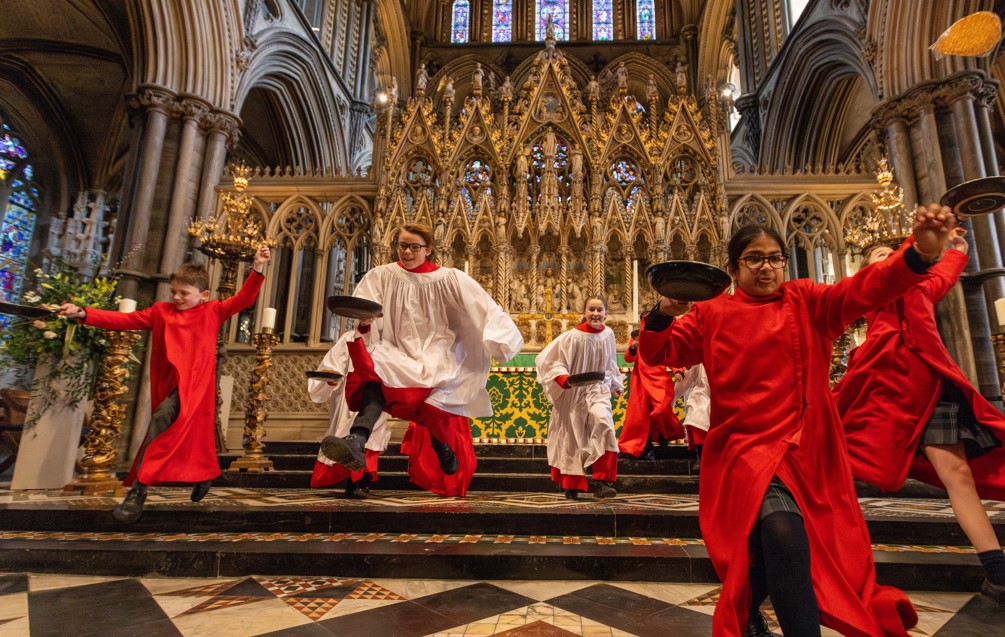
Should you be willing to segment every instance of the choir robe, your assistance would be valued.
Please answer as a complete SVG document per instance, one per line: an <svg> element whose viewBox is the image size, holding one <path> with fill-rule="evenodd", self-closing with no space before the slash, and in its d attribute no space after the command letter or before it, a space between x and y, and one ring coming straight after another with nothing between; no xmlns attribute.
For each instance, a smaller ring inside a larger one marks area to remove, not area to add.
<svg viewBox="0 0 1005 637"><path fill-rule="evenodd" d="M810 548L812 578L823 624L850 636L905 636L918 617L902 591L876 584L871 544L856 494L842 428L828 385L832 342L852 320L891 301L924 277L911 271L903 258L890 259L830 286L799 280L783 283L775 294L755 298L742 291L694 304L691 312L673 321L667 329L658 332L642 327L639 353L649 364L675 366L704 365L709 380L711 424L703 449L699 491L699 521L707 551L724 586L712 620L714 637L737 637L745 634L751 597L749 575L751 556L748 542L770 480L776 475L787 485L803 515Z"/></svg>
<svg viewBox="0 0 1005 637"><path fill-rule="evenodd" d="M968 257L959 250L948 250L942 260L930 269L930 276L912 288L902 297L869 314L866 341L849 355L847 372L835 389L836 400L847 438L853 473L858 478L885 490L899 490L908 476L942 487L934 469L925 457L915 455L918 443L939 399L944 379L960 388L973 410L977 421L989 428L999 440L1005 442L1005 418L973 386L950 356L938 332L935 317L935 305L953 286L966 266ZM979 495L986 499L1005 500L1005 449L1001 447L969 461Z"/></svg>
<svg viewBox="0 0 1005 637"><path fill-rule="evenodd" d="M524 341L512 318L471 277L453 268L443 268L428 262L410 272L397 262L370 269L355 289L354 295L381 303L384 315L370 323L370 339L349 341L348 348L354 369L347 378L346 393L349 408L358 410L362 386L367 382L381 382L386 402L384 410L395 417L420 423L432 435L451 447L458 459L459 471L451 476L444 476L425 437L412 435L402 446L415 466L410 469L411 482L440 495L464 495L476 468L469 418L491 416L493 412L486 387L492 358L503 363L519 353Z"/></svg>
<svg viewBox="0 0 1005 637"><path fill-rule="evenodd" d="M673 440L685 437L682 426L674 412L674 385L671 372L663 365L649 366L635 354L631 353L632 346L636 341L631 339L624 357L626 362L633 363L624 423L618 442L621 451L637 457L642 453L648 440Z"/></svg>
<svg viewBox="0 0 1005 637"><path fill-rule="evenodd" d="M617 453L619 449L614 427L611 397L612 391L623 391L623 377L617 366L614 331L604 325L603 331L593 332L577 328L561 334L536 356L537 377L547 399L553 405L547 436L548 463L565 476L585 476L585 470L608 452ZM600 370L606 374L603 382L564 388L556 381L559 377Z"/></svg>
<svg viewBox="0 0 1005 637"><path fill-rule="evenodd" d="M353 331L344 332L319 364L318 371L333 371L343 375L343 379L332 384L324 380L308 379L308 394L314 403L328 403L330 420L326 436L344 437L349 434L356 412L349 409L345 399L345 376L351 371L352 367L346 343L357 336ZM350 477L355 482L360 481L366 472L372 481L378 480L377 467L379 455L386 450L391 434L386 415L382 413L366 443L366 466L364 470L350 472L343 466L330 460L319 451L311 478L311 487L322 487L336 484Z"/></svg>
<svg viewBox="0 0 1005 637"><path fill-rule="evenodd" d="M113 330L150 330L151 403L153 410L177 388L180 402L180 413L174 423L149 443L138 471L134 464L124 483L127 487L135 478L147 486L168 482L200 482L218 477L221 473L217 456L215 428L216 396L217 333L222 324L237 313L253 305L264 277L253 269L236 295L223 301L211 300L181 312L171 302L159 302L146 309L130 313L87 308L84 325Z"/></svg>
<svg viewBox="0 0 1005 637"><path fill-rule="evenodd" d="M682 397L685 402L685 416L683 425L690 448L702 444L710 426L710 400L708 380L703 365L697 365L687 369L682 379L675 386L674 401Z"/></svg>

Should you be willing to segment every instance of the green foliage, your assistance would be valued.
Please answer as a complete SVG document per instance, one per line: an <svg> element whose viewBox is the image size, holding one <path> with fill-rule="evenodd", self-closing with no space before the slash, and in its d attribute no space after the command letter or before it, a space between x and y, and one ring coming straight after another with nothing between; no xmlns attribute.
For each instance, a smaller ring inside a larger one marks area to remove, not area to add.
<svg viewBox="0 0 1005 637"><path fill-rule="evenodd" d="M58 402L67 402L71 409L89 397L94 385L95 375L106 352L106 343L103 330L85 326L73 319L53 315L46 319L28 320L12 323L5 331L0 342L0 364L16 369L18 382L25 386L30 384L33 394L43 401L32 413L37 417ZM116 309L115 291L118 280L114 277L88 277L72 264L57 258L46 272L36 267L37 290L23 294L23 302L56 310L60 304L67 301L84 308ZM30 380L39 362L48 364L49 372L44 376ZM25 422L27 429L33 422Z"/></svg>

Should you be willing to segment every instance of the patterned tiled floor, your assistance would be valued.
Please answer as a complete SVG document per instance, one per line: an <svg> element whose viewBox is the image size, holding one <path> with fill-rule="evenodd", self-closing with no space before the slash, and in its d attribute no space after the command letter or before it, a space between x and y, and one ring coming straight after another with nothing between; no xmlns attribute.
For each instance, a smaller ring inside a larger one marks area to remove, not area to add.
<svg viewBox="0 0 1005 637"><path fill-rule="evenodd" d="M325 637L459 637L463 636L532 637L709 636L718 588L712 585L578 582L479 581L270 577L250 577L223 579L127 578L50 575L0 574L0 637L117 637L126 635L204 637L284 636ZM917 636L958 637L999 634L1005 618L1005 609L971 593L911 593L921 621L910 633ZM772 612L766 610L771 626L778 633Z"/></svg>
<svg viewBox="0 0 1005 637"><path fill-rule="evenodd" d="M343 509L367 509L375 506L417 510L433 508L439 511L454 509L473 510L541 509L584 510L602 507L612 510L641 510L671 512L697 512L697 494L620 494L616 498L602 501L586 498L574 501L565 499L562 493L519 493L471 492L464 498L444 497L420 491L373 490L368 498L350 499L342 497L341 490L311 489L227 488L217 487L200 503L191 503L188 488L156 487L151 489L146 504L147 508L168 507L231 507L235 508L306 507L331 507ZM900 517L942 519L952 519L954 515L947 499L889 498L861 498L860 502L866 519ZM33 507L93 508L100 507L112 508L120 502L121 496L91 496L62 493L58 491L16 491L0 488L0 506ZM985 506L992 521L1005 521L1005 502L986 501Z"/></svg>

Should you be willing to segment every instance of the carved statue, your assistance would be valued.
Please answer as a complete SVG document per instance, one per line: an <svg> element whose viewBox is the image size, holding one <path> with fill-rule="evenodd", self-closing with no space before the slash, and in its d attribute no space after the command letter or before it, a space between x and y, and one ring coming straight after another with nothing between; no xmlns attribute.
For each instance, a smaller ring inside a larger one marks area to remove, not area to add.
<svg viewBox="0 0 1005 637"><path fill-rule="evenodd" d="M398 101L398 86L396 78L392 76L389 89L389 104L392 106L396 106Z"/></svg>
<svg viewBox="0 0 1005 637"><path fill-rule="evenodd" d="M616 72L616 76L619 90L622 92L626 92L628 87L628 74L624 62L621 62L617 68Z"/></svg>
<svg viewBox="0 0 1005 637"><path fill-rule="evenodd" d="M529 176L528 159L529 150L524 148L523 152L520 152L517 157L516 169L516 173L519 178L525 179Z"/></svg>
<svg viewBox="0 0 1005 637"><path fill-rule="evenodd" d="M441 217L437 217L434 228L434 240L437 244L443 241L445 237L445 227L446 225L444 219Z"/></svg>
<svg viewBox="0 0 1005 637"><path fill-rule="evenodd" d="M443 99L446 101L453 101L455 96L455 91L453 83L453 78L450 76L446 76L446 83L443 94Z"/></svg>
<svg viewBox="0 0 1005 637"><path fill-rule="evenodd" d="M557 152L557 140L553 130L549 128L545 134L544 149L544 153L546 157L554 157Z"/></svg>
<svg viewBox="0 0 1005 637"><path fill-rule="evenodd" d="M573 281L570 284L570 304L569 309L574 312L579 312L583 311L585 304L584 294L581 288L577 282Z"/></svg>
<svg viewBox="0 0 1005 637"><path fill-rule="evenodd" d="M509 76L507 75L503 83L500 88L500 98L506 100L511 100L513 96L513 87Z"/></svg>
<svg viewBox="0 0 1005 637"><path fill-rule="evenodd" d="M600 86L597 80L595 75L591 75L590 80L587 86L587 92L588 100L592 101L600 99Z"/></svg>
<svg viewBox="0 0 1005 637"><path fill-rule="evenodd" d="M425 91L429 78L425 63L421 63L416 75L416 91Z"/></svg>
<svg viewBox="0 0 1005 637"><path fill-rule="evenodd" d="M472 74L472 86L474 94L480 94L482 90L484 72L479 62L475 62L475 68Z"/></svg>
<svg viewBox="0 0 1005 637"><path fill-rule="evenodd" d="M571 163L571 174L574 180L582 178L583 174L583 154L578 144L575 144L572 149L570 157Z"/></svg>
<svg viewBox="0 0 1005 637"><path fill-rule="evenodd" d="M687 89L687 68L683 61L678 60L675 69L675 76L678 93L685 93Z"/></svg>
<svg viewBox="0 0 1005 637"><path fill-rule="evenodd" d="M646 93L647 99L651 102L659 100L659 94L654 74L650 73L648 79Z"/></svg>

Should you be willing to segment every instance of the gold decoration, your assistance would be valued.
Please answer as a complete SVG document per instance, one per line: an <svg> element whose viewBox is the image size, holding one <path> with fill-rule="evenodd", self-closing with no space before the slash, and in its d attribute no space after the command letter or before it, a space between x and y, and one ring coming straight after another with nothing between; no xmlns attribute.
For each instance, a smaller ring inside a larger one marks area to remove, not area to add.
<svg viewBox="0 0 1005 637"><path fill-rule="evenodd" d="M271 381L269 370L273 365L272 350L279 341L279 336L268 330L252 336L256 347L256 361L248 394L242 445L245 455L234 460L227 469L231 472L247 471L252 472L262 472L275 470L273 464L264 454L265 445L261 442L265 436L264 425L268 417L268 412L265 407L268 397L266 389Z"/></svg>
<svg viewBox="0 0 1005 637"><path fill-rule="evenodd" d="M991 338L996 350L999 367L999 379L1005 379L1005 332L991 333ZM1005 380L1003 380L1002 388L1005 392Z"/></svg>
<svg viewBox="0 0 1005 637"><path fill-rule="evenodd" d="M911 234L913 219L912 211L905 209L903 202L903 189L894 182L894 175L886 158L881 158L876 175L877 182L883 187L881 193L870 195L874 208L864 222L847 233L846 240L857 252L864 254L875 245L899 245Z"/></svg>
<svg viewBox="0 0 1005 637"><path fill-rule="evenodd" d="M931 47L938 57L949 55L962 56L985 56L990 54L996 47L1001 38L1002 32L1002 26L1000 18L995 13L988 11L981 11L964 17L953 24L944 32L940 36Z"/></svg>
<svg viewBox="0 0 1005 637"><path fill-rule="evenodd" d="M113 492L122 485L111 470L118 455L112 443L119 437L126 408L119 400L129 391L126 385L133 359L131 355L133 346L140 338L140 333L132 331L108 331L105 335L108 344L107 351L94 395L94 402L88 431L83 443L84 456L78 463L82 473L77 479L64 487L63 492L91 494Z"/></svg>
<svg viewBox="0 0 1005 637"><path fill-rule="evenodd" d="M223 198L224 214L216 219L206 221L196 218L189 224L188 233L200 241L199 250L210 257L220 260L223 266L218 292L220 300L230 298L236 291L237 263L251 261L257 250L264 242L272 246L272 242L265 238L261 220L256 218L252 210L253 197L246 192L249 182L250 168L242 164L233 168L232 174L236 194L226 193Z"/></svg>

